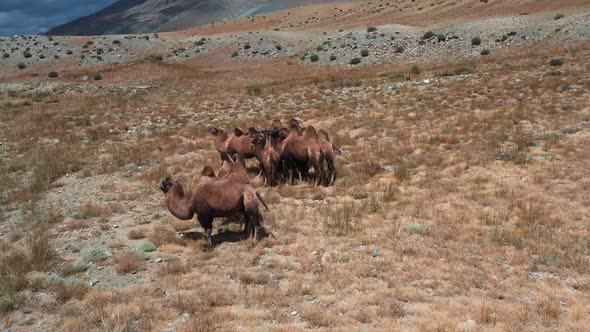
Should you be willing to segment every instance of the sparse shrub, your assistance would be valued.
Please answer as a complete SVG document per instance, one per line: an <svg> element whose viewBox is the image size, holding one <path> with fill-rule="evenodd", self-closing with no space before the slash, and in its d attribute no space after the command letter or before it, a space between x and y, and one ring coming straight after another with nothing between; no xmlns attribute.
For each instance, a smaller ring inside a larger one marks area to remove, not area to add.
<svg viewBox="0 0 590 332"><path fill-rule="evenodd" d="M234 57L236 57L240 54L236 51L234 52L233 52L231 56Z"/></svg>
<svg viewBox="0 0 590 332"><path fill-rule="evenodd" d="M319 56L316 54L312 54L310 57L310 61L313 62L315 62L319 60Z"/></svg>
<svg viewBox="0 0 590 332"><path fill-rule="evenodd" d="M148 240L146 240L142 242L138 247L139 250L145 252L151 252L156 250L157 249L156 245L152 242Z"/></svg>
<svg viewBox="0 0 590 332"><path fill-rule="evenodd" d="M252 96L257 96L262 94L262 91L261 87L254 85L250 86L247 86L247 93Z"/></svg>
<svg viewBox="0 0 590 332"><path fill-rule="evenodd" d="M442 34L438 34L437 36L437 40L440 42L442 42L446 41L447 38L446 35Z"/></svg>
<svg viewBox="0 0 590 332"><path fill-rule="evenodd" d="M456 75L465 75L472 74L473 72L473 70L469 68L465 67L460 67L456 69L455 69L453 73Z"/></svg>
<svg viewBox="0 0 590 332"><path fill-rule="evenodd" d="M90 247L83 249L80 253L83 259L88 262L97 262L105 260L108 257L106 252L102 247L96 246L90 246Z"/></svg>
<svg viewBox="0 0 590 332"><path fill-rule="evenodd" d="M97 73L93 75L93 79L99 81L97 80L102 80L102 75L99 73Z"/></svg>
<svg viewBox="0 0 590 332"><path fill-rule="evenodd" d="M19 69L23 69L26 68L26 64L21 62L22 63L20 63L17 65Z"/></svg>
<svg viewBox="0 0 590 332"><path fill-rule="evenodd" d="M163 61L163 56L159 54L151 54L149 57L149 59L157 61Z"/></svg>
<svg viewBox="0 0 590 332"><path fill-rule="evenodd" d="M396 178L397 178L401 181L408 180L410 177L410 171L408 166L407 163L402 161L394 166L394 170Z"/></svg>
<svg viewBox="0 0 590 332"><path fill-rule="evenodd" d="M58 77L58 73L54 71L52 71L48 73L48 77L51 78L56 78Z"/></svg>
<svg viewBox="0 0 590 332"><path fill-rule="evenodd" d="M561 71L557 70L552 70L554 71L550 71L545 74L545 76L551 76L556 77L554 76L559 76L563 73Z"/></svg>
<svg viewBox="0 0 590 332"><path fill-rule="evenodd" d="M411 73L417 75L419 75L421 72L418 66L413 66L411 69Z"/></svg>
<svg viewBox="0 0 590 332"><path fill-rule="evenodd" d="M561 13L559 13L554 16L554 20L558 20L565 17L565 15Z"/></svg>
<svg viewBox="0 0 590 332"><path fill-rule="evenodd" d="M146 237L144 229L135 229L128 232L128 238L133 240L136 239L141 239Z"/></svg>
<svg viewBox="0 0 590 332"><path fill-rule="evenodd" d="M247 50L251 48L251 45L249 44L245 44L244 47L245 50Z"/></svg>
<svg viewBox="0 0 590 332"><path fill-rule="evenodd" d="M118 40L113 40L113 42L112 43L116 45L120 45L122 43Z"/></svg>
<svg viewBox="0 0 590 332"><path fill-rule="evenodd" d="M398 53L402 53L404 52L404 48L400 46L398 46L395 48L395 52Z"/></svg>
<svg viewBox="0 0 590 332"><path fill-rule="evenodd" d="M10 56L10 54L5 52L3 54L3 58L9 58Z"/></svg>
<svg viewBox="0 0 590 332"><path fill-rule="evenodd" d="M361 59L359 58L355 58L351 59L349 63L352 65L360 64L361 63Z"/></svg>
<svg viewBox="0 0 590 332"><path fill-rule="evenodd" d="M334 55L331 55L329 59L330 61L334 61L338 58Z"/></svg>
<svg viewBox="0 0 590 332"><path fill-rule="evenodd" d="M435 36L435 33L431 31L429 31L425 33L422 37L422 39L429 39Z"/></svg>
<svg viewBox="0 0 590 332"><path fill-rule="evenodd" d="M39 73L31 73L31 77L39 77L40 76Z"/></svg>
<svg viewBox="0 0 590 332"><path fill-rule="evenodd" d="M86 45L90 45L94 44L94 41L90 40L86 42Z"/></svg>
<svg viewBox="0 0 590 332"><path fill-rule="evenodd" d="M563 61L562 59L554 58L555 59L551 59L549 63L552 66L559 66L563 65Z"/></svg>
<svg viewBox="0 0 590 332"><path fill-rule="evenodd" d="M480 37L474 37L473 39L472 37L471 44L475 46L481 45L481 41Z"/></svg>
<svg viewBox="0 0 590 332"><path fill-rule="evenodd" d="M482 49L480 53L480 54L486 56L484 55L489 55L490 53L491 52L487 49Z"/></svg>
<svg viewBox="0 0 590 332"><path fill-rule="evenodd" d="M367 57L369 54L369 50L367 49L362 49L360 53L362 57Z"/></svg>
<svg viewBox="0 0 590 332"><path fill-rule="evenodd" d="M373 26L371 26L367 28L367 32L369 33L372 32L377 31L377 28Z"/></svg>
<svg viewBox="0 0 590 332"><path fill-rule="evenodd" d="M23 57L26 58L31 58L32 56L32 54L28 51L24 51L23 53Z"/></svg>

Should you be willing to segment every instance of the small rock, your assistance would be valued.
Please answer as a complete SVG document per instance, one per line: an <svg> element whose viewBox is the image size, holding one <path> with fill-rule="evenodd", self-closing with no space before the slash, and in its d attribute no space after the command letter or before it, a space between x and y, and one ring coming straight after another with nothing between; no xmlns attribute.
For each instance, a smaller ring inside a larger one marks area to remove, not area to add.
<svg viewBox="0 0 590 332"><path fill-rule="evenodd" d="M290 315L291 313L291 316L295 316L298 315L298 311L291 311Z"/></svg>
<svg viewBox="0 0 590 332"><path fill-rule="evenodd" d="M73 247L73 245L69 244L65 246L62 248L65 250L71 250Z"/></svg>
<svg viewBox="0 0 590 332"><path fill-rule="evenodd" d="M21 312L24 314L31 314L33 311L30 309L25 309Z"/></svg>
<svg viewBox="0 0 590 332"><path fill-rule="evenodd" d="M92 279L89 283L90 286L92 287L98 284L100 281L95 279Z"/></svg>
<svg viewBox="0 0 590 332"><path fill-rule="evenodd" d="M161 258L156 258L155 261L155 263L160 263L164 260Z"/></svg>
<svg viewBox="0 0 590 332"><path fill-rule="evenodd" d="M120 227L117 225L112 226L115 228L116 228Z"/></svg>
<svg viewBox="0 0 590 332"><path fill-rule="evenodd" d="M98 265L97 270L101 270L105 268L101 266L99 266Z"/></svg>

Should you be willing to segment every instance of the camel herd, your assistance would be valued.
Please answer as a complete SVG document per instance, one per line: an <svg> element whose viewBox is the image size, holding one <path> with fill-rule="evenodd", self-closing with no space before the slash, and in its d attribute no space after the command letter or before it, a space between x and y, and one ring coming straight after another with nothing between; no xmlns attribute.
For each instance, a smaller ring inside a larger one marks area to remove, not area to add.
<svg viewBox="0 0 590 332"><path fill-rule="evenodd" d="M213 248L211 238L213 219L219 217L238 219L244 221L244 232L258 241L269 234L262 225L262 219L259 209L260 204L268 209L261 196L253 187L247 172L245 159L256 158L266 186L272 186L282 181L293 183L295 176L301 180L311 178L309 171L313 167L314 185L331 185L336 178L335 157L342 152L332 143L327 132L322 129L317 130L312 126L302 127L297 120L293 119L288 122L288 127L284 127L280 120L274 120L270 129L249 128L247 132L239 127L228 133L220 128L210 128L208 132L214 136L214 146L221 156L222 164L217 172L209 165L205 166L193 183L192 187L186 191L178 181L168 177L158 182L158 187L163 191L167 208L177 219L190 220L196 213L198 222L203 228L207 249Z"/></svg>

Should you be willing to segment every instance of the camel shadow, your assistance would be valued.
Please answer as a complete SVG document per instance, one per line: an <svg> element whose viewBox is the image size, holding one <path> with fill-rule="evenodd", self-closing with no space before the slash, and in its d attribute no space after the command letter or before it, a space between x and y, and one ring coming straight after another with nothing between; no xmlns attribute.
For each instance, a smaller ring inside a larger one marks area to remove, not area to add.
<svg viewBox="0 0 590 332"><path fill-rule="evenodd" d="M248 234L242 231L236 231L226 230L222 232L215 234L211 236L211 240L214 247L221 243L228 242L237 242L242 241L248 239ZM195 241L199 240L204 239L204 234L201 232L192 230L194 231L190 231L178 232L177 235L184 238Z"/></svg>

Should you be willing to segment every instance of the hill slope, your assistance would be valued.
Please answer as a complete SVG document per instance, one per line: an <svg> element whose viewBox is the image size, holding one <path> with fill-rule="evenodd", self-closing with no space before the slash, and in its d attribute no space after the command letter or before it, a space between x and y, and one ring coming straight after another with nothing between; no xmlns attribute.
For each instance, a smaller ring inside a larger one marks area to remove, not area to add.
<svg viewBox="0 0 590 332"><path fill-rule="evenodd" d="M114 4L96 13L53 28L45 34L50 35L94 35L140 33L181 30L228 19L264 13L304 5L334 2L329 0L288 0L270 1L260 0L256 1L250 0L120 0Z"/></svg>

